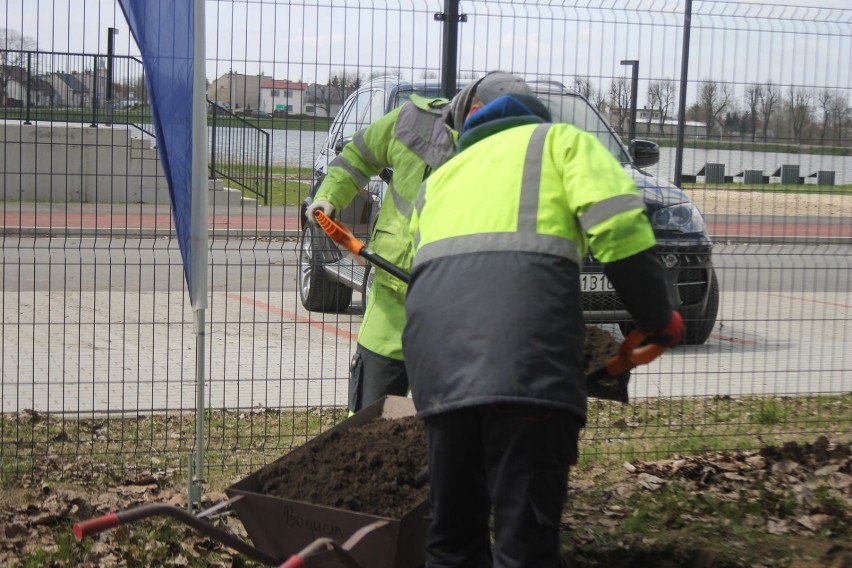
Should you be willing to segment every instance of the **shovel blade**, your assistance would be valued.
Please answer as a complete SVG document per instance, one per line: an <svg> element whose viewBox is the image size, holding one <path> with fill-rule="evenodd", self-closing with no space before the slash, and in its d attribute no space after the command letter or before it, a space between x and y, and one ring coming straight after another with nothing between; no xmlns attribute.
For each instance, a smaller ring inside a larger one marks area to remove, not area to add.
<svg viewBox="0 0 852 568"><path fill-rule="evenodd" d="M605 366L594 371L587 375L587 394L589 397L620 402L625 404L629 403L628 387L630 376L629 371L614 376L609 374Z"/></svg>

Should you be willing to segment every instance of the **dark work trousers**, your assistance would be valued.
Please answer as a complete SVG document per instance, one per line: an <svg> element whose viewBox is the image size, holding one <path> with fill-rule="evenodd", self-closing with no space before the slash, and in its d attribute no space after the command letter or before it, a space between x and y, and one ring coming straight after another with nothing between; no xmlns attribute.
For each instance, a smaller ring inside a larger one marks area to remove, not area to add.
<svg viewBox="0 0 852 568"><path fill-rule="evenodd" d="M407 396L409 385L404 361L385 357L369 350L358 344L350 365L349 396L349 412L355 412L386 395Z"/></svg>
<svg viewBox="0 0 852 568"><path fill-rule="evenodd" d="M430 476L430 499L432 519L426 542L426 568L556 568L559 564L560 549L559 526L563 507L566 499L569 464L576 464L580 419L569 413L536 406L503 404L468 408L425 418ZM494 517L494 549L490 551L489 518L493 507Z"/></svg>

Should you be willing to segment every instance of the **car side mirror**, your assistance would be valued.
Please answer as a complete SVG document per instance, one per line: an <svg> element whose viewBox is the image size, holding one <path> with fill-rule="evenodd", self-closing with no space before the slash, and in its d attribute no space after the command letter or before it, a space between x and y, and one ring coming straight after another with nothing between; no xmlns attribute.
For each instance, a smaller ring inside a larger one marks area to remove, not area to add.
<svg viewBox="0 0 852 568"><path fill-rule="evenodd" d="M345 145L352 141L352 137L342 137L336 140L333 147L335 154L340 154L342 151Z"/></svg>
<svg viewBox="0 0 852 568"><path fill-rule="evenodd" d="M660 155L659 145L650 141L638 139L630 140L628 147L629 154L634 164L638 167L646 167L658 163Z"/></svg>

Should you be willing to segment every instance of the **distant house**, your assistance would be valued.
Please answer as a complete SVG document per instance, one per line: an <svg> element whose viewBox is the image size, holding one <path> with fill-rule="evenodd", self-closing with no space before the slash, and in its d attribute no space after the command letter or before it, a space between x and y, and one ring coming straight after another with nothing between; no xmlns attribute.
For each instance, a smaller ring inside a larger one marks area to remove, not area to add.
<svg viewBox="0 0 852 568"><path fill-rule="evenodd" d="M342 88L329 85L310 84L306 90L305 107L305 114L321 117L330 118L336 116L347 96L347 92Z"/></svg>
<svg viewBox="0 0 852 568"><path fill-rule="evenodd" d="M301 82L293 82L286 80L265 80L260 83L260 110L275 114L305 114L305 92L308 84Z"/></svg>
<svg viewBox="0 0 852 568"><path fill-rule="evenodd" d="M88 103L89 88L79 79L79 74L73 73L55 72L44 77L44 80L50 83L56 94L55 105L76 108L85 107Z"/></svg>
<svg viewBox="0 0 852 568"><path fill-rule="evenodd" d="M650 109L646 108L637 109L636 118L636 135L649 137L660 136L660 120L661 112L657 109ZM611 125L617 130L618 116L622 114L627 117L624 123L625 136L626 135L630 118L630 109L621 110L617 107L612 107L606 117ZM700 137L706 135L705 123L698 121L685 121L685 136L692 137ZM676 117L667 117L663 122L663 137L677 137L678 123Z"/></svg>
<svg viewBox="0 0 852 568"><path fill-rule="evenodd" d="M56 94L50 83L37 76L28 77L27 70L21 67L4 65L0 65L0 79L3 83L2 99L3 106L22 107L27 105L27 95L29 91L29 103L34 106L50 106L54 104Z"/></svg>
<svg viewBox="0 0 852 568"><path fill-rule="evenodd" d="M208 83L207 89L207 98L225 108L223 103L227 103L233 112L237 111L262 109L261 103L260 84L273 78L263 75L245 75L231 71Z"/></svg>

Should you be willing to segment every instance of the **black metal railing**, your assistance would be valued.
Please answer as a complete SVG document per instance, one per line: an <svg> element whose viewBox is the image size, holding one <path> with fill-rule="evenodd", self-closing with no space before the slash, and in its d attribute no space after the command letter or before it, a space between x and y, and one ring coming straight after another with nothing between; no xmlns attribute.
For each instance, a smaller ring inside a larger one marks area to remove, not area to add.
<svg viewBox="0 0 852 568"><path fill-rule="evenodd" d="M210 154L209 163L210 178L214 180L221 177L238 186L243 190L252 193L262 200L264 205L268 204L270 183L270 133L208 99L208 146Z"/></svg>
<svg viewBox="0 0 852 568"><path fill-rule="evenodd" d="M90 127L125 125L153 138L154 129L145 82L145 70L140 58L124 55L18 50L2 50L4 65L0 65L0 118L24 120L24 124L40 121L88 123ZM210 156L209 167L211 179L223 179L267 204L269 199L271 143L269 132L219 106L214 106L208 100L208 118L207 141Z"/></svg>

